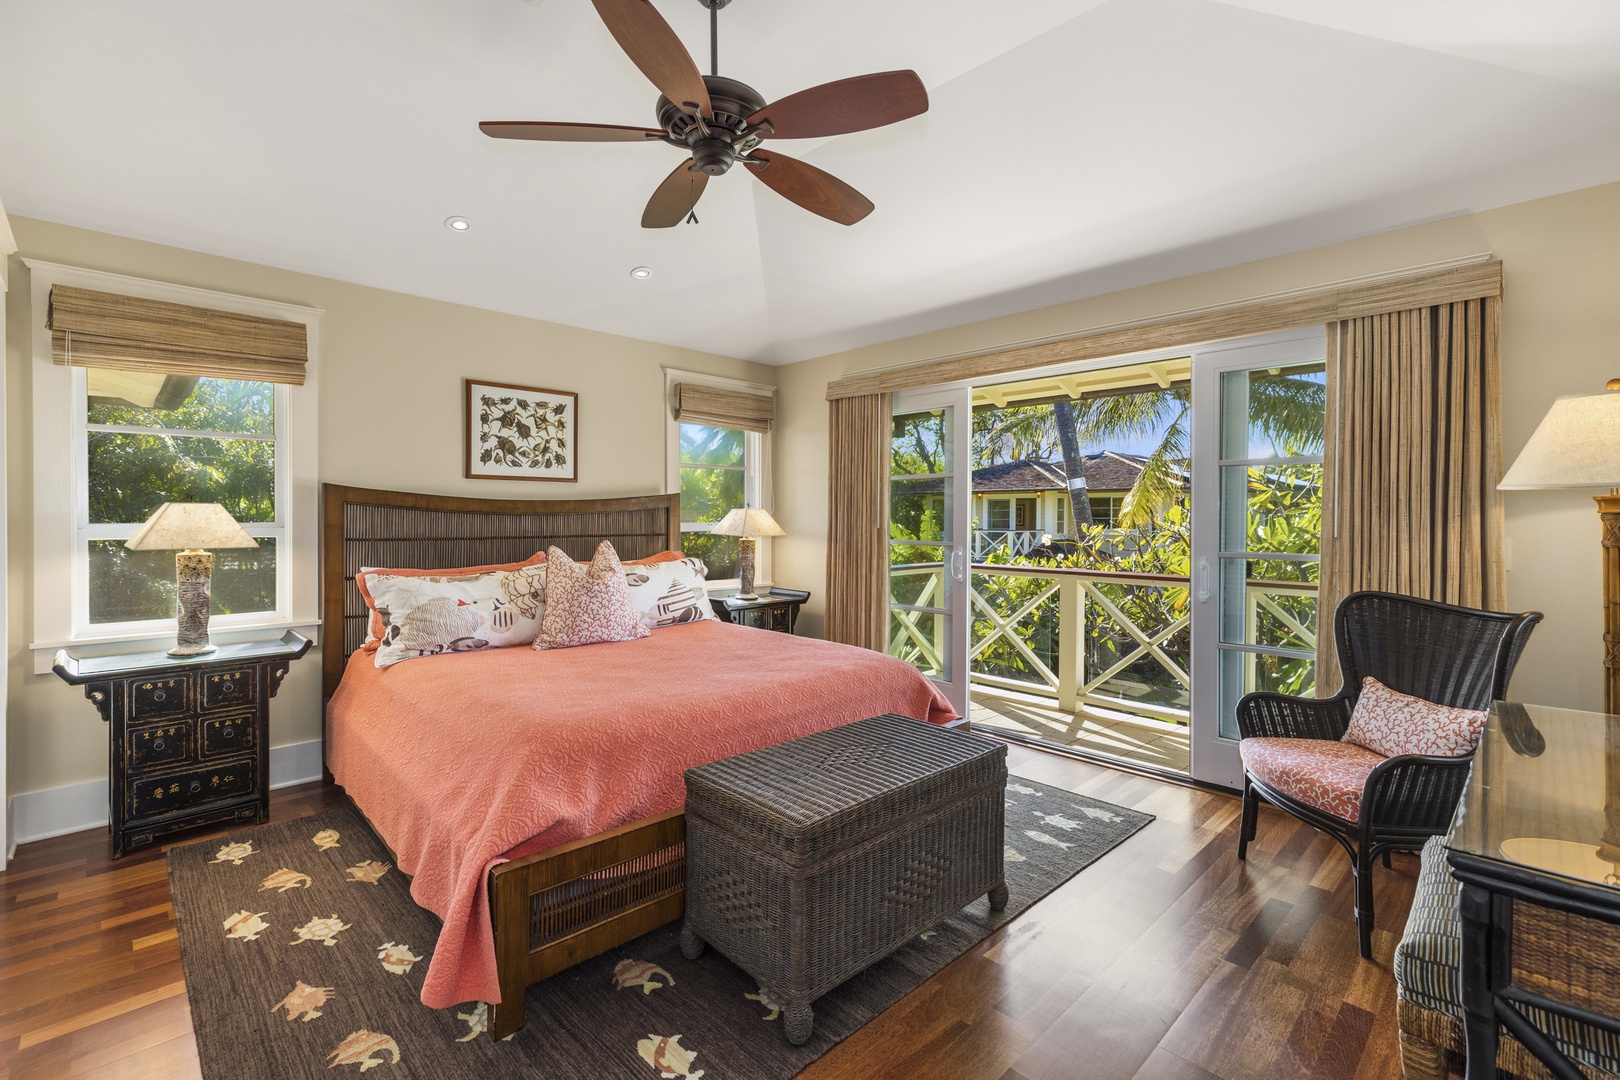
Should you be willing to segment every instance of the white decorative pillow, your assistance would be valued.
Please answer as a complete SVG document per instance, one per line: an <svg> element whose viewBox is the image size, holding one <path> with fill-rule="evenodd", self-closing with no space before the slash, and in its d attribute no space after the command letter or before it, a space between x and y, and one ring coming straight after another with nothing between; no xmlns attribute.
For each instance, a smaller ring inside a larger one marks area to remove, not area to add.
<svg viewBox="0 0 1620 1080"><path fill-rule="evenodd" d="M545 605L547 568L543 563L509 570L493 570L475 574L437 575L370 575L368 584L374 607L384 626L375 658L376 667L383 668L404 660L443 653L529 644L540 630Z"/></svg>
<svg viewBox="0 0 1620 1080"><path fill-rule="evenodd" d="M548 597L540 633L534 638L533 647L538 650L565 648L597 643L629 641L647 637L652 633L643 623L631 604L627 580L612 544L603 539L589 564L576 563L555 546L548 550Z"/></svg>
<svg viewBox="0 0 1620 1080"><path fill-rule="evenodd" d="M1445 706L1395 691L1369 676L1363 679L1362 689L1343 740L1387 757L1409 754L1455 757L1470 754L1478 746L1486 718L1486 712Z"/></svg>
<svg viewBox="0 0 1620 1080"><path fill-rule="evenodd" d="M708 619L717 619L706 594L706 566L699 558L687 557L675 561L624 565L623 570L629 588L632 605L645 626L651 629Z"/></svg>

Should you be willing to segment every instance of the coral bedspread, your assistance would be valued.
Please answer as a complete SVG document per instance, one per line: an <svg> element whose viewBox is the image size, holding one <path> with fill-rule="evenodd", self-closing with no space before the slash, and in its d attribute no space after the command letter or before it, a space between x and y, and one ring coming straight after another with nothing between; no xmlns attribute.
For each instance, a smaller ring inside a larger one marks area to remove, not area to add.
<svg viewBox="0 0 1620 1080"><path fill-rule="evenodd" d="M353 655L327 709L327 766L396 854L416 901L445 922L420 996L426 1006L442 1008L473 1000L500 1001L487 899L487 871L499 863L683 806L686 768L886 712L942 723L956 716L934 685L901 661L853 647L709 621L658 629L648 639L542 652L513 647L424 658L378 670L364 651Z"/></svg>

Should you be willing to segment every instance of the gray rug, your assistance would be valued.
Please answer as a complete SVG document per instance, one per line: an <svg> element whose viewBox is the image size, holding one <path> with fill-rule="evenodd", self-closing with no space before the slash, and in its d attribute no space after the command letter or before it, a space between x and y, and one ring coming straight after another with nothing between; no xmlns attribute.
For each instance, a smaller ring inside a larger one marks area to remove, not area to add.
<svg viewBox="0 0 1620 1080"><path fill-rule="evenodd" d="M752 980L711 949L695 963L680 956L675 923L529 989L526 1027L508 1042L496 1043L483 1031L484 1011L474 1003L447 1010L427 1010L417 998L440 924L410 899L407 882L359 816L347 809L170 850L169 872L188 994L204 1080L274 1080L368 1074L376 1080L513 1077L645 1080L683 1078L774 1080L793 1076L1033 903L1146 825L1152 816L1013 777L1007 794L1007 910L992 914L983 898L816 1002L814 1035L803 1047L788 1045L772 1003Z"/></svg>

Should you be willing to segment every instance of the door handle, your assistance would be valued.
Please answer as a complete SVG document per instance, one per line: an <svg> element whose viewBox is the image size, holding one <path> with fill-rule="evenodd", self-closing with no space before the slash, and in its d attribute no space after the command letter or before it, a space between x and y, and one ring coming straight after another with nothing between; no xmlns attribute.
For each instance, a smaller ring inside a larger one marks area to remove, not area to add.
<svg viewBox="0 0 1620 1080"><path fill-rule="evenodd" d="M1198 568L1198 579L1197 598L1200 603L1207 603L1211 594L1210 569L1210 563L1208 558L1200 558Z"/></svg>
<svg viewBox="0 0 1620 1080"><path fill-rule="evenodd" d="M958 550L952 554L951 574L954 581L961 582L965 581L966 557L964 551Z"/></svg>

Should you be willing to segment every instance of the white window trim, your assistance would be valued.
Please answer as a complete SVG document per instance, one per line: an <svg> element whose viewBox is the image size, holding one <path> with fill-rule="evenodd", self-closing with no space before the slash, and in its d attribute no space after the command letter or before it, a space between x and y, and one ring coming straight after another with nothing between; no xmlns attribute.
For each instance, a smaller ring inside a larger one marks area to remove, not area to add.
<svg viewBox="0 0 1620 1080"><path fill-rule="evenodd" d="M683 382L776 397L776 388L770 385L665 367L666 435L666 472L667 492L678 493L680 489L679 421L674 417L675 386ZM745 432L745 459L748 466L745 476L744 497L749 504L775 514L772 486L771 440L768 434ZM772 585L772 542L770 538L759 538L756 550L756 588ZM740 583L738 578L708 580L707 585L712 589L735 589Z"/></svg>
<svg viewBox="0 0 1620 1080"><path fill-rule="evenodd" d="M51 286L60 284L301 323L307 328L309 361L303 386L277 386L277 426L286 425L276 464L278 489L286 493L283 548L277 552L287 571L278 575L278 611L211 619L212 637L222 643L269 638L290 627L316 639L319 626L318 330L322 310L36 260L23 260L31 272L34 480L33 666L36 674L49 673L56 649L71 648L79 655L116 652L149 644L155 647L175 635L174 620L121 625L105 633L76 623L76 613L88 612L78 515L82 500L85 422L82 406L85 370L54 364L46 321Z"/></svg>

